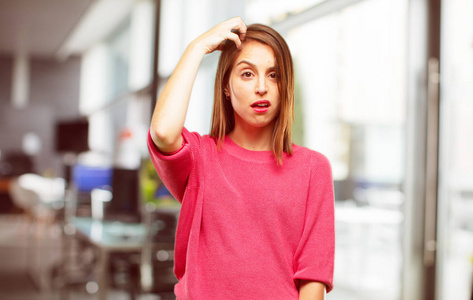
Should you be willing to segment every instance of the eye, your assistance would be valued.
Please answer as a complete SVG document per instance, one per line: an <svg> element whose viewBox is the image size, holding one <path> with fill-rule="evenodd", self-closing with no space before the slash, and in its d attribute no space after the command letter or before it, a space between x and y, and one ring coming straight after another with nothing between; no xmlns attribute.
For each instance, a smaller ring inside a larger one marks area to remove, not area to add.
<svg viewBox="0 0 473 300"><path fill-rule="evenodd" d="M276 72L273 72L269 74L269 77L273 79L276 79L278 77Z"/></svg>
<svg viewBox="0 0 473 300"><path fill-rule="evenodd" d="M242 77L246 78L250 78L252 75L252 73L247 71L247 72L242 73Z"/></svg>

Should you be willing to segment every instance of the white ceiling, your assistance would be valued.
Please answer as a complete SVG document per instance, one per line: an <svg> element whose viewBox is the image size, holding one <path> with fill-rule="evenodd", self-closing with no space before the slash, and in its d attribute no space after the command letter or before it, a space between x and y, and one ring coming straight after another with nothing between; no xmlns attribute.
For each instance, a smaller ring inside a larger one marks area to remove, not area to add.
<svg viewBox="0 0 473 300"><path fill-rule="evenodd" d="M32 56L51 57L57 56L58 52L92 4L95 0L0 0L0 54L6 54L10 55L19 52L27 53Z"/></svg>

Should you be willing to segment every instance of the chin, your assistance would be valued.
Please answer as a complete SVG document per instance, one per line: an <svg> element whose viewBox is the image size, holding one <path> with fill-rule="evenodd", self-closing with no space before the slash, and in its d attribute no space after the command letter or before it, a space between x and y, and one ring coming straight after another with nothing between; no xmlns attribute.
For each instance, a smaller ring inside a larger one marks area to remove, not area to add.
<svg viewBox="0 0 473 300"><path fill-rule="evenodd" d="M248 123L252 126L256 128L263 128L269 126L273 126L275 122L273 121L264 121L266 122L262 122Z"/></svg>

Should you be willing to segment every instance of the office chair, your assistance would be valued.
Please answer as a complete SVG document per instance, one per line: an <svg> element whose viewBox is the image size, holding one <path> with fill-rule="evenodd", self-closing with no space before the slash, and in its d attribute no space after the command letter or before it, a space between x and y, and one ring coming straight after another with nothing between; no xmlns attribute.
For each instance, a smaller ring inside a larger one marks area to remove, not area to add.
<svg viewBox="0 0 473 300"><path fill-rule="evenodd" d="M174 285L178 282L173 272L174 258L174 241L177 219L177 215L175 211L147 211L144 216L144 220L147 230L146 241L141 253L135 253L129 254L118 253L112 254L111 259L110 271L112 275L110 284L115 288L128 291L131 299L134 300L140 294L146 294L159 295L160 299L175 299L174 290Z"/></svg>

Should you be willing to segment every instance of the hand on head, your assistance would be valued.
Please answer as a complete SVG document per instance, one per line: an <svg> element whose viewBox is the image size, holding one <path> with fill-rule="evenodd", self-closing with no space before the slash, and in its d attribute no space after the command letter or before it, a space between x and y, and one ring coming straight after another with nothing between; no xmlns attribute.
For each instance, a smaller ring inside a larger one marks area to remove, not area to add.
<svg viewBox="0 0 473 300"><path fill-rule="evenodd" d="M213 51L222 49L224 41L229 40L233 41L236 45L239 50L241 45L245 38L246 32L246 26L243 21L240 17L235 17L228 20L218 24L212 28L208 31L199 36L195 41L199 45L203 48L206 54L212 53Z"/></svg>

